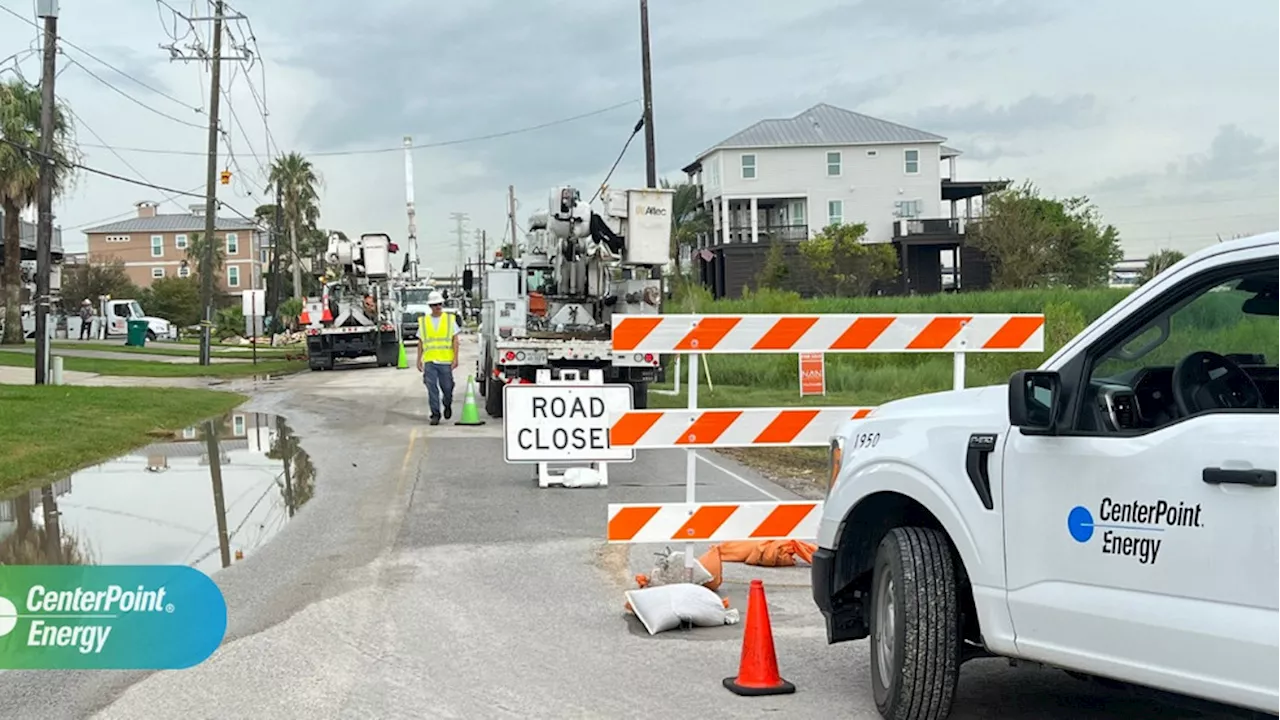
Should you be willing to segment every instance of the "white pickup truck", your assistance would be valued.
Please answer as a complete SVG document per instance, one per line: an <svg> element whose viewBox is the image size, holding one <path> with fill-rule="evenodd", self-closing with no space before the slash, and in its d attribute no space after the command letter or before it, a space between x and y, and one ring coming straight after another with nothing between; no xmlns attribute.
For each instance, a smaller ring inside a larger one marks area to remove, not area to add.
<svg viewBox="0 0 1280 720"><path fill-rule="evenodd" d="M1278 235L1271 233L1215 245L1185 259L1130 294L1050 357L1039 369L1016 372L1007 385L925 395L892 402L838 429L831 443L831 473L812 570L814 599L825 619L829 644L869 637L871 686L880 714L893 720L944 719L951 711L960 665L971 658L998 656L1035 662L1083 676L1162 690L1270 715L1280 712L1280 551L1277 475L1280 453L1277 377L1280 338L1277 317Z"/></svg>

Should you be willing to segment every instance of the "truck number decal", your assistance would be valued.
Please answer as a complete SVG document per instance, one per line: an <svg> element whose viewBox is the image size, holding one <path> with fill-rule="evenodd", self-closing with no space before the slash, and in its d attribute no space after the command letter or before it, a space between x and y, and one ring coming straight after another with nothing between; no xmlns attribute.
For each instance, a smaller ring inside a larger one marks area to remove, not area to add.
<svg viewBox="0 0 1280 720"><path fill-rule="evenodd" d="M874 448L878 443L880 439L880 433L875 432L864 433L854 436L851 450L855 450L865 448Z"/></svg>

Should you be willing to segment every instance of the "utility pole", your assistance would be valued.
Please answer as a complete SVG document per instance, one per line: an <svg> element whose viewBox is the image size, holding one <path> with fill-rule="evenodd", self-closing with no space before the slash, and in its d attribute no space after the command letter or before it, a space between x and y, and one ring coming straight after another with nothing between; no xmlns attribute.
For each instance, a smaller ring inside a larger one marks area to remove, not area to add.
<svg viewBox="0 0 1280 720"><path fill-rule="evenodd" d="M487 248L487 233L482 230L481 235L480 262L480 267L478 268L479 288L479 296L482 301L484 297L485 269L488 263Z"/></svg>
<svg viewBox="0 0 1280 720"><path fill-rule="evenodd" d="M648 188L657 188L656 160L653 119L652 86L651 79L649 25L648 18L648 0L640 0L640 20L641 36L643 97L644 103L643 116L645 136L646 168L646 180Z"/></svg>
<svg viewBox="0 0 1280 720"><path fill-rule="evenodd" d="M35 385L47 385L50 362L48 315L50 304L50 276L52 269L52 206L53 180L55 169L52 156L55 101L54 85L56 74L57 28L58 0L40 0L37 5L38 13L44 19L40 151L39 189L38 195L37 258L35 311L36 348L35 369ZM5 239L20 244L20 237Z"/></svg>
<svg viewBox="0 0 1280 720"><path fill-rule="evenodd" d="M406 183L406 197L408 224L407 250L409 259L410 273L410 280L416 283L419 279L419 265L416 218L413 165L411 136L405 136L403 140Z"/></svg>
<svg viewBox="0 0 1280 720"><path fill-rule="evenodd" d="M457 237L457 243L458 265L455 267L461 267L465 262L465 232L464 223L470 216L466 213L460 213L456 212L450 214L450 218L455 221L456 225L455 233ZM460 270L456 270L454 274L460 274Z"/></svg>
<svg viewBox="0 0 1280 720"><path fill-rule="evenodd" d="M281 263L280 246L282 239L282 225L283 221L281 184L278 180L276 184L274 215L272 225L272 276L273 294L272 315L279 321L279 309L282 293L282 278L280 274Z"/></svg>
<svg viewBox="0 0 1280 720"><path fill-rule="evenodd" d="M508 192L508 217L512 242L512 259L517 260L520 255L520 244L517 232L516 211L516 204L513 185L509 185Z"/></svg>
<svg viewBox="0 0 1280 720"><path fill-rule="evenodd" d="M202 325L199 365L211 365L211 334L213 322L213 271L215 254L217 205L216 192L218 179L217 162L219 127L221 62L225 60L236 61L246 61L251 57L245 48L238 47L240 54L224 58L222 51L223 20L244 19L244 15L225 16L223 0L216 0L213 17L189 17L178 15L189 23L213 21L212 43L212 57L207 57L199 47L195 56L181 56L174 45L162 46L170 51L170 60L199 61L211 61L211 81L208 137L205 218L205 230L203 236L203 257L199 259L201 282L201 302L204 312L204 321Z"/></svg>

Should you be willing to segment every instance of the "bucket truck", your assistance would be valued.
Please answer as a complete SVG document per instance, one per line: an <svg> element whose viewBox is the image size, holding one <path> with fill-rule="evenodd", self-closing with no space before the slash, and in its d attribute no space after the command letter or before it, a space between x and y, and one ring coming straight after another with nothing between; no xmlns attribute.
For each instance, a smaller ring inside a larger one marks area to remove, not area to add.
<svg viewBox="0 0 1280 720"><path fill-rule="evenodd" d="M334 367L335 360L375 356L378 366L393 366L398 362L399 340L397 329L399 311L391 286L391 254L398 250L386 234L365 234L353 242L340 233L332 233L325 256L327 270L321 298L309 298L303 314L310 370L328 370Z"/></svg>
<svg viewBox="0 0 1280 720"><path fill-rule="evenodd" d="M653 269L668 263L674 191L667 189L612 190L602 193L602 212L596 214L575 188L565 186L552 190L547 209L534 213L525 245L516 255L486 267L477 377L487 379L479 384L489 416L502 417L502 387L509 382L533 382L539 369L548 367L557 379L562 369L602 369L607 382L632 384L635 408L647 408L648 384L661 379L660 357L653 354L614 352L610 341L613 316L660 313L661 281L651 277Z"/></svg>

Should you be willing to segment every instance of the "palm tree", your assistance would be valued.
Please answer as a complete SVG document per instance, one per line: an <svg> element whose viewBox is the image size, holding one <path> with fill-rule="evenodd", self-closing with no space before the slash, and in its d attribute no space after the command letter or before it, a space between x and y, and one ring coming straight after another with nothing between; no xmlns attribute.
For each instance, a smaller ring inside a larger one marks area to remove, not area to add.
<svg viewBox="0 0 1280 720"><path fill-rule="evenodd" d="M23 344L24 338L21 322L21 223L20 212L36 201L39 187L40 163L34 154L8 143L15 143L26 148L38 149L42 143L40 131L42 106L41 90L16 79L0 85L0 134L7 142L0 145L0 207L3 211L4 267L0 283L3 287L5 316L4 331L0 344ZM70 160L74 151L68 114L61 106L55 106L53 114L53 131L52 145L54 194L58 195L67 189L73 176Z"/></svg>
<svg viewBox="0 0 1280 720"><path fill-rule="evenodd" d="M206 252L205 233L193 233L189 237L186 255L187 260L194 268L193 276L201 278L205 270ZM216 288L220 276L225 264L225 243L218 243L215 238L212 249L212 266L211 271L214 284Z"/></svg>
<svg viewBox="0 0 1280 720"><path fill-rule="evenodd" d="M1145 264L1139 274L1138 281L1141 286L1186 257L1180 251L1169 249L1163 249L1148 256Z"/></svg>
<svg viewBox="0 0 1280 720"><path fill-rule="evenodd" d="M660 184L662 188L675 190L672 211L671 245L670 252L675 261L678 276L682 275L680 256L680 248L687 245L691 248L696 245L698 234L708 232L711 228L710 217L702 206L701 190L699 186L691 183L672 184L669 180L663 179Z"/></svg>
<svg viewBox="0 0 1280 720"><path fill-rule="evenodd" d="M299 235L316 225L319 217L318 188L321 182L310 161L300 154L293 152L279 158L273 162L269 175L269 182L279 188L284 225L289 231L292 258L293 278L293 297L302 298L301 257L298 245Z"/></svg>

